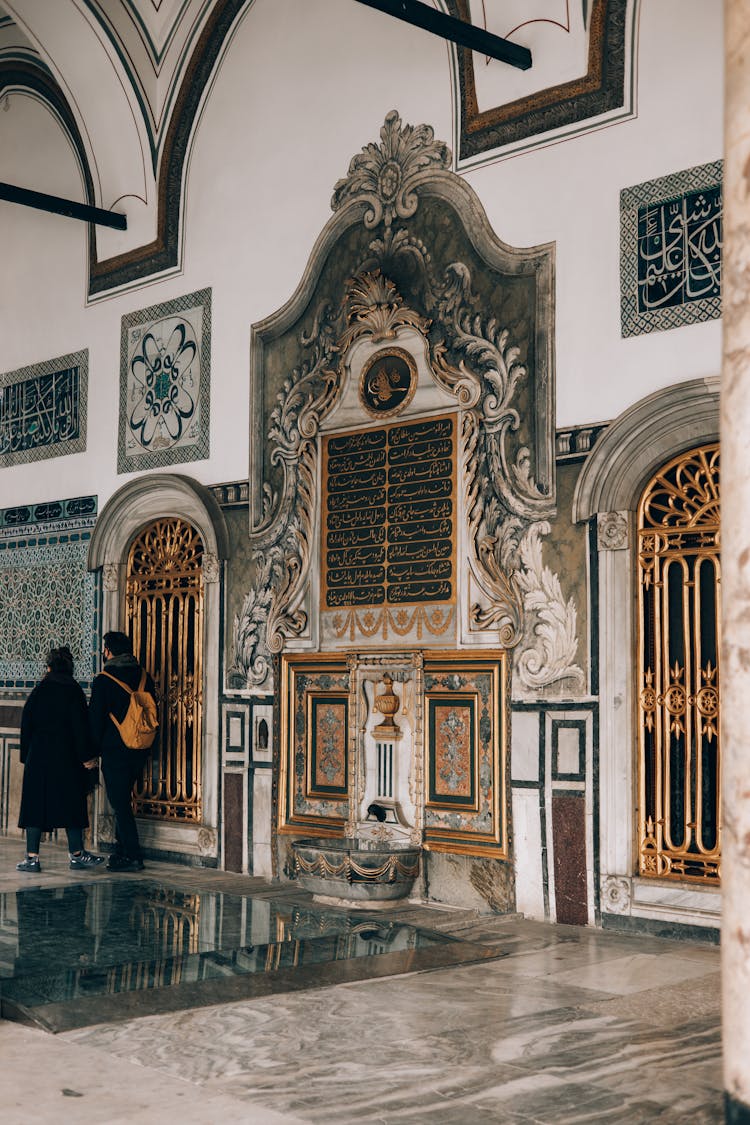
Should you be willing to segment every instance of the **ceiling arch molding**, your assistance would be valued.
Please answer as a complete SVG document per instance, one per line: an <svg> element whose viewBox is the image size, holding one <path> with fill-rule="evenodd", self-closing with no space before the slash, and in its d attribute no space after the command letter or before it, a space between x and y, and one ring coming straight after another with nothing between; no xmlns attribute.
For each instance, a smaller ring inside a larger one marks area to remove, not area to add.
<svg viewBox="0 0 750 1125"><path fill-rule="evenodd" d="M10 59L0 63L0 89L28 88L49 103L69 133L84 174L87 203L109 209L116 205L128 215L128 231L99 230L90 227L88 296L93 298L179 268L181 253L181 219L185 168L190 144L207 90L236 27L255 0L217 0L208 14L186 66L172 107L155 175L146 126L136 92L109 37L95 34L92 22L83 21L78 6L57 0L54 5L38 4L33 0L7 0L5 8L40 56L38 65ZM92 86L80 64L80 42L75 38L88 32L94 37L85 49L100 80ZM55 44L54 58L45 51L45 42ZM74 25L69 18L73 11L79 18Z"/></svg>
<svg viewBox="0 0 750 1125"><path fill-rule="evenodd" d="M180 236L184 170L190 143L206 89L238 22L255 0L217 0L197 42L185 72L172 110L157 174L157 231L155 239L147 244L101 261L91 260L89 292L92 297L177 268L180 258Z"/></svg>
<svg viewBox="0 0 750 1125"><path fill-rule="evenodd" d="M96 205L96 195L93 177L85 145L74 114L60 86L44 64L28 57L24 59L0 59L0 98L14 91L28 91L49 107L69 139L82 175L86 204ZM96 229L90 227L90 240L92 253L96 254ZM45 186L41 184L38 190L43 191Z"/></svg>

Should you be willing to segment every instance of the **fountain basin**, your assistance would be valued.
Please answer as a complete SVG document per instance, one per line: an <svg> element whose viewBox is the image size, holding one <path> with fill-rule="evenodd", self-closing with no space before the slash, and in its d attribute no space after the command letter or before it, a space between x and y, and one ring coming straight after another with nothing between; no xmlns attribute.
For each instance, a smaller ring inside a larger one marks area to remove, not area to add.
<svg viewBox="0 0 750 1125"><path fill-rule="evenodd" d="M292 845L295 861L295 869L300 885L319 899L338 902L370 904L381 902L388 903L408 896L418 875L421 849L418 845L343 837L339 838L308 838L294 841Z"/></svg>

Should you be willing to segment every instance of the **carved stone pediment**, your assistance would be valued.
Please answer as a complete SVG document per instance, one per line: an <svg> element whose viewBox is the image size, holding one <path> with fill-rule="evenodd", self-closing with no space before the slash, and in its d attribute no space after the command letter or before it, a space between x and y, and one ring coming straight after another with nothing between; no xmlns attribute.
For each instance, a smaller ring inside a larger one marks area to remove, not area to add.
<svg viewBox="0 0 750 1125"><path fill-rule="evenodd" d="M348 175L336 184L332 201L334 214L319 238L298 291L281 311L253 328L252 383L251 543L255 561L255 581L235 619L232 675L250 688L268 684L273 655L283 650L367 643L367 636L396 643L530 645L529 676L539 678L548 647L539 648L539 607L534 600L544 582L544 567L535 585L531 576L554 505L552 333L553 251L549 246L520 251L506 246L494 235L470 186L450 171L450 153L427 126L403 126L395 110L387 115L378 144L367 145L350 163ZM398 377L386 368L372 368L381 348L402 369L407 387L393 409L383 409L381 416L400 420L448 411L456 432L454 531L459 560L453 596L444 604L359 609L354 604L323 620L320 604L321 451L324 433L374 424ZM362 380L372 370L377 377L367 384L368 404Z"/></svg>

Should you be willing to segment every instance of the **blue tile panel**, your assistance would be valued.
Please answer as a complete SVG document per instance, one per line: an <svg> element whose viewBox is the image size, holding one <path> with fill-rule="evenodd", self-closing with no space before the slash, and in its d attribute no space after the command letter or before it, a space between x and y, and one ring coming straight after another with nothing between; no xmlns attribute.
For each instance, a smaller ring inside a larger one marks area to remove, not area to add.
<svg viewBox="0 0 750 1125"><path fill-rule="evenodd" d="M74 655L76 677L87 686L93 677L98 646L100 593L98 577L87 570L87 557L94 517L88 516L35 525L30 523L16 529L14 538L0 527L0 585L4 596L0 599L0 689L29 689L37 683L44 671L44 657L51 646L67 643ZM70 500L60 503L64 513ZM28 506L51 509L54 505Z"/></svg>

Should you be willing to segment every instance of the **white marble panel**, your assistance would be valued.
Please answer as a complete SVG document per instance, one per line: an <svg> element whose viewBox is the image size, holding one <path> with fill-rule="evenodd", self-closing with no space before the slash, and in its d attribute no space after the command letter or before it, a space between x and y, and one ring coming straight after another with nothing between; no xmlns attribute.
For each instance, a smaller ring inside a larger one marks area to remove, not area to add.
<svg viewBox="0 0 750 1125"><path fill-rule="evenodd" d="M511 720L511 776L514 781L539 781L539 735L540 713L514 711Z"/></svg>
<svg viewBox="0 0 750 1125"><path fill-rule="evenodd" d="M640 878L633 880L633 894L631 912L633 916L669 920L680 923L716 927L720 927L722 897L720 888L714 887L701 888L685 884L673 885Z"/></svg>
<svg viewBox="0 0 750 1125"><path fill-rule="evenodd" d="M269 878L273 877L273 863L272 848L270 844L257 844L253 843L253 870L252 874L256 877Z"/></svg>
<svg viewBox="0 0 750 1125"><path fill-rule="evenodd" d="M513 848L516 878L516 908L527 917L541 920L545 920L545 905L539 796L539 790L515 788L512 793L513 832L514 836Z"/></svg>
<svg viewBox="0 0 750 1125"><path fill-rule="evenodd" d="M580 739L578 730L569 728L560 728L557 733L557 769L559 774L580 774Z"/></svg>
<svg viewBox="0 0 750 1125"><path fill-rule="evenodd" d="M242 743L243 725L241 717L233 715L229 718L228 731L228 747L232 749L241 749Z"/></svg>
<svg viewBox="0 0 750 1125"><path fill-rule="evenodd" d="M631 655L633 650L632 609L634 595L632 583L632 550L599 550L601 656L600 769L600 854L602 872L630 874L634 844L633 833L634 809L632 686L634 672Z"/></svg>
<svg viewBox="0 0 750 1125"><path fill-rule="evenodd" d="M252 870L254 875L268 877L272 876L271 855L272 785L272 770L263 768L254 770L253 777L252 856Z"/></svg>
<svg viewBox="0 0 750 1125"><path fill-rule="evenodd" d="M207 825L186 825L142 818L137 820L140 843L146 849L172 852L192 856L209 855L213 857L218 855L217 833L215 828Z"/></svg>

